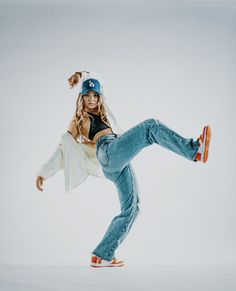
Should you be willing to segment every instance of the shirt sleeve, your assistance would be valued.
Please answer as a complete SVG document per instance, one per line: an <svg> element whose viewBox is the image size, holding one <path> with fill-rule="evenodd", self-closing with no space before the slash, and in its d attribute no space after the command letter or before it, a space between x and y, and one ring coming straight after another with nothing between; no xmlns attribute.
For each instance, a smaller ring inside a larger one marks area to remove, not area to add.
<svg viewBox="0 0 236 291"><path fill-rule="evenodd" d="M62 148L62 144L60 143L57 147L56 149L46 163L42 165L40 169L37 173L37 176L40 176L46 179L54 175L62 169L64 168L63 152Z"/></svg>

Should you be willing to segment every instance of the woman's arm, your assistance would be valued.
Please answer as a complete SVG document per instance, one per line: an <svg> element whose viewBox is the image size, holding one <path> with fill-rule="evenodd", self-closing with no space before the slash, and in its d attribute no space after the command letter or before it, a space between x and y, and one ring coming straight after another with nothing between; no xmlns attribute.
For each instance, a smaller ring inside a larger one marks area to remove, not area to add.
<svg viewBox="0 0 236 291"><path fill-rule="evenodd" d="M62 147L61 143L60 143L47 162L41 166L40 170L37 172L36 185L38 189L42 191L40 186L42 186L43 181L50 177L54 175L59 171L64 168L63 154Z"/></svg>
<svg viewBox="0 0 236 291"><path fill-rule="evenodd" d="M89 77L90 72L86 71L78 71L76 72L68 78L69 85L71 89L75 86L79 84L79 83L84 81L85 79Z"/></svg>
<svg viewBox="0 0 236 291"><path fill-rule="evenodd" d="M62 147L61 143L60 143L57 148L49 159L45 164L43 164L39 171L38 171L36 179L36 186L38 190L42 191L43 181L50 177L54 175L64 167L63 154ZM80 72L76 72L71 76L68 79L69 84L70 88L72 88L78 84L79 82L84 80L89 72L85 71L78 71ZM75 140L78 138L78 135L76 127L75 119L74 117L69 125L67 132L71 134Z"/></svg>

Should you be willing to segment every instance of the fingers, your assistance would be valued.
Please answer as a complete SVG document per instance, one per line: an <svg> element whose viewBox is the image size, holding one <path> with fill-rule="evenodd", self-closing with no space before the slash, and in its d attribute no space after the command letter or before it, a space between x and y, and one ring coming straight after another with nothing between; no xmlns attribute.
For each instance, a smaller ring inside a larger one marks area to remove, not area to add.
<svg viewBox="0 0 236 291"><path fill-rule="evenodd" d="M73 88L73 83L71 78L69 79L68 80L70 88Z"/></svg>
<svg viewBox="0 0 236 291"><path fill-rule="evenodd" d="M73 87L74 79L75 78L75 74L73 74L68 80L69 83L71 87Z"/></svg>

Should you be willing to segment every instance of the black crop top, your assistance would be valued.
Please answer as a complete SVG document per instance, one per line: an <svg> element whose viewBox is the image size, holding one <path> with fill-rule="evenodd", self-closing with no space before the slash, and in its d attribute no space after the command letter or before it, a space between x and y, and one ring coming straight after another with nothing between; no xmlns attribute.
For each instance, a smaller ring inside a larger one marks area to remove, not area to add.
<svg viewBox="0 0 236 291"><path fill-rule="evenodd" d="M93 116L93 120L90 115L89 117L91 122L90 126L89 135L89 139L92 140L95 135L100 131L110 127L102 121L100 116L97 115L90 112L88 112L89 114Z"/></svg>

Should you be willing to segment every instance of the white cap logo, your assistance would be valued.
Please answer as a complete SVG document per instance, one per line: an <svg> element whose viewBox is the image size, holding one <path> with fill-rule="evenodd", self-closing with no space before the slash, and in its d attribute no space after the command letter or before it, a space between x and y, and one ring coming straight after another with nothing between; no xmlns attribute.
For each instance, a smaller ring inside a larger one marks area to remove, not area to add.
<svg viewBox="0 0 236 291"><path fill-rule="evenodd" d="M93 81L89 80L89 87L95 87L95 83L94 85Z"/></svg>

